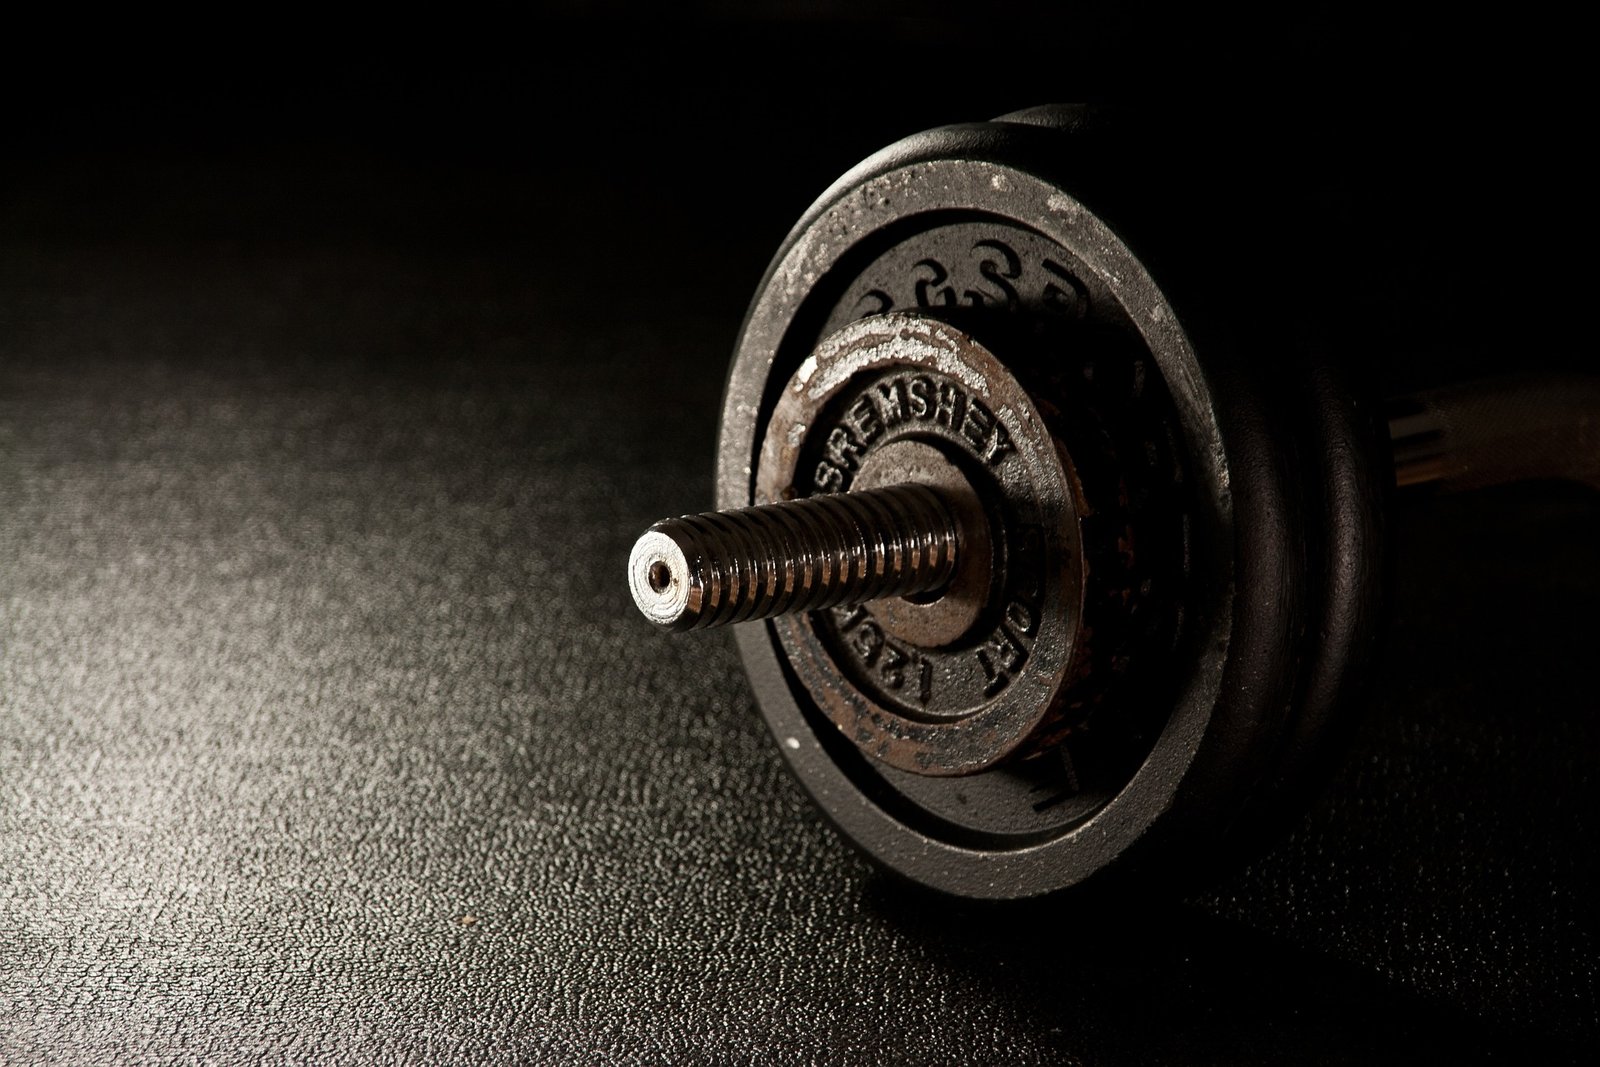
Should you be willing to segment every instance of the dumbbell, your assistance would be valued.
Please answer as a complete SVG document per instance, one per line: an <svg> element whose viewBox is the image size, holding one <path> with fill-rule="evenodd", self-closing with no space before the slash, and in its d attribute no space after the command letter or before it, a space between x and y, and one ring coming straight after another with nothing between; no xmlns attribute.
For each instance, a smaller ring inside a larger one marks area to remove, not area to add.
<svg viewBox="0 0 1600 1067"><path fill-rule="evenodd" d="M916 135L878 153L840 179L793 229L754 295L729 372L717 449L717 512L659 521L636 542L627 570L638 609L663 631L731 625L761 711L791 769L844 836L890 870L933 889L971 898L1031 898L1091 882L1184 882L1249 850L1302 810L1355 716L1384 610L1387 514L1396 485L1470 486L1548 472L1599 482L1600 389L1573 381L1436 392L1382 405L1363 389L1349 324L1330 323L1329 287L1356 267L1325 255L1331 239L1301 222L1315 202L1291 160L1213 170L1194 145L1077 108L1048 107Z"/></svg>

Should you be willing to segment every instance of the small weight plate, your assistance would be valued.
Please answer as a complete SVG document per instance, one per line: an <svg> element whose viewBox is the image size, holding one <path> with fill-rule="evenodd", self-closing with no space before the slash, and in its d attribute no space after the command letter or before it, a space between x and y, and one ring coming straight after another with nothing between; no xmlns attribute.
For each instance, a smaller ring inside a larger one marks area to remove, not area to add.
<svg viewBox="0 0 1600 1067"><path fill-rule="evenodd" d="M768 421L756 484L758 502L849 490L858 473L898 445L913 441L933 448L963 473L971 488L955 499L977 504L987 543L1001 549L990 562L987 602L977 604L971 628L948 642L906 640L885 632L882 607L858 605L773 620L792 667L822 711L866 753L890 766L932 776L972 774L1006 759L1027 743L1053 709L1073 661L1086 577L1076 515L1081 489L1042 416L999 359L954 326L929 318L894 313L857 320L834 333L798 368Z"/></svg>

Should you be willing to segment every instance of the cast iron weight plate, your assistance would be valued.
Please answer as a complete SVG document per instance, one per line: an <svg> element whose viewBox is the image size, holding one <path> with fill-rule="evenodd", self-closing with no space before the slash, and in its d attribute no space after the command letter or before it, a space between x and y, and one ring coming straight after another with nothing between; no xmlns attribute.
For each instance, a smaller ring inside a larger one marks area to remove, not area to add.
<svg viewBox="0 0 1600 1067"><path fill-rule="evenodd" d="M996 358L964 334L935 320L894 314L869 316L834 333L801 366L769 419L756 486L761 503L849 489L857 473L889 470L891 480L909 476L893 458L914 445L959 471L955 497L972 505L965 529L984 528L984 542L1006 548L986 561L969 539L958 558L981 564L981 588L969 599L954 591L923 606L897 599L773 619L791 666L835 725L875 759L890 766L929 775L968 775L999 763L1025 743L1051 709L1065 681L1082 612L1084 573L1078 539L1075 479L1037 409ZM953 625L914 616L926 613L956 614ZM974 640L961 640L980 624L985 632Z"/></svg>
<svg viewBox="0 0 1600 1067"><path fill-rule="evenodd" d="M1037 756L953 779L914 773L867 756L812 696L793 632L809 624L765 623L735 635L766 718L798 777L848 838L895 871L937 889L972 897L1028 897L1062 889L1117 867L1185 867L1219 850L1301 785L1366 657L1365 623L1377 610L1381 531L1372 503L1384 490L1387 465L1372 419L1330 376L1298 358L1293 339L1276 336L1278 363L1268 367L1263 340L1180 315L1177 303L1204 304L1205 278L1154 275L1126 241L1071 191L1069 130L1050 127L1051 112L918 135L878 154L842 179L797 225L756 294L730 371L718 453L718 507L744 507L760 500L761 452L787 383L825 338L858 319L904 310L1013 336L1054 331L1119 354L1143 376L1142 392L1162 398L1182 473L1184 579L1175 646L1158 679L1131 688L1096 716L1096 729ZM1085 368L1057 368L1062 380Z"/></svg>

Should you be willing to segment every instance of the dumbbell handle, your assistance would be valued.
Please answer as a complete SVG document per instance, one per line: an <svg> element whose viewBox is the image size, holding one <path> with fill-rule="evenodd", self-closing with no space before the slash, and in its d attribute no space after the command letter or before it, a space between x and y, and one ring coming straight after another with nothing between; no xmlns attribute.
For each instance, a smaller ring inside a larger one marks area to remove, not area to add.
<svg viewBox="0 0 1600 1067"><path fill-rule="evenodd" d="M1450 492L1530 480L1558 480L1578 482L1600 490L1600 378L1573 375L1495 379L1421 393L1391 403L1390 429L1398 487L1433 485Z"/></svg>
<svg viewBox="0 0 1600 1067"><path fill-rule="evenodd" d="M952 575L962 534L953 509L933 488L908 484L662 520L640 537L628 562L630 587L639 610L660 628L678 632L940 590ZM1396 482L1401 488L1430 485L1449 492L1536 479L1571 480L1600 489L1600 379L1573 376L1489 381L1416 394L1392 402L1389 429L1394 451Z"/></svg>

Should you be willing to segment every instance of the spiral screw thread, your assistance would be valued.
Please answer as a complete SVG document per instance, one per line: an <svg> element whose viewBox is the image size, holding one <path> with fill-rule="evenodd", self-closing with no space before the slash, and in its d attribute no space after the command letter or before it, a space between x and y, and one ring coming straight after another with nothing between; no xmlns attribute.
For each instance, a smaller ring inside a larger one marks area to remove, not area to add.
<svg viewBox="0 0 1600 1067"><path fill-rule="evenodd" d="M954 571L960 531L954 513L938 492L924 485L906 484L664 520L651 527L635 544L629 563L630 588L641 612L660 628L678 631L726 625L890 597L932 592L946 585Z"/></svg>

